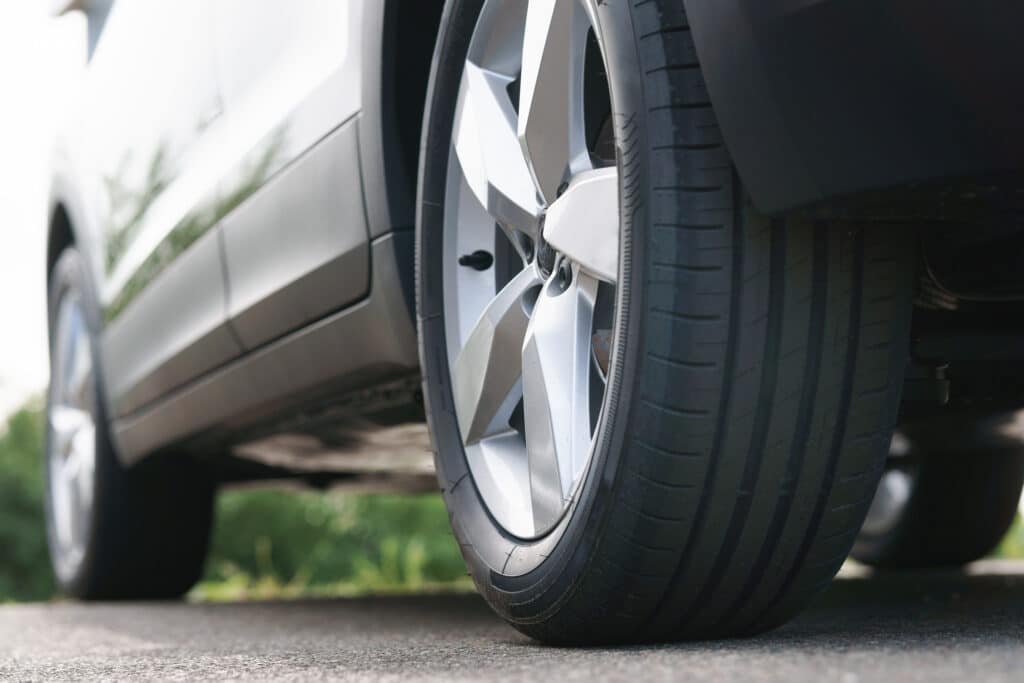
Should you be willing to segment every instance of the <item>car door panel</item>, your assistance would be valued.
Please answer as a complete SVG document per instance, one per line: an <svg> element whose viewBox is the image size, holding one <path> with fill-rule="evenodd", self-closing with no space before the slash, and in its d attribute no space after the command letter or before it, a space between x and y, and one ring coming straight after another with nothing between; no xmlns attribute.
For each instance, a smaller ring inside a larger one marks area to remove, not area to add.
<svg viewBox="0 0 1024 683"><path fill-rule="evenodd" d="M303 153L328 134L360 111L362 78L360 60L362 40L363 0L305 0L299 3L276 1L253 3L246 0L212 0L218 82L227 118L241 145L257 154L273 139L278 146L278 152L269 170L268 177Z"/></svg>
<svg viewBox="0 0 1024 683"><path fill-rule="evenodd" d="M227 328L225 278L216 229L221 213L218 164L209 162L222 153L217 142L223 131L222 105L218 89L212 41L212 19L204 0L182 0L173 4L152 0L109 4L83 83L79 122L70 137L73 174L80 179L86 219L100 236L98 292L106 320L102 344L105 383L113 415L123 415L242 352Z"/></svg>
<svg viewBox="0 0 1024 683"><path fill-rule="evenodd" d="M341 395L366 388L369 383L414 378L418 367L415 326L409 292L404 280L412 271L412 234L404 230L375 239L370 247L372 284L367 298L278 339L186 385L150 407L128 417L114 421L112 426L125 462L133 462L188 435L207 433L211 449L223 446L221 439L232 430L257 426L283 406Z"/></svg>
<svg viewBox="0 0 1024 683"><path fill-rule="evenodd" d="M190 379L237 356L242 350L226 323L224 305L226 292L219 234L215 230L206 233L164 270L157 281L140 293L135 303L117 323L119 333L106 336L104 347L105 365L118 369L112 375L108 388L116 415L126 415L137 411L164 394L168 389L182 385Z"/></svg>
<svg viewBox="0 0 1024 683"><path fill-rule="evenodd" d="M224 222L230 320L245 348L250 350L365 296L369 283L369 241L360 181L357 116L361 106L361 56L363 7L362 0L308 0L301 3L271 2L254 4L240 0L213 0L216 56L226 115L237 148L245 151L238 164L222 179L221 194L232 207Z"/></svg>
<svg viewBox="0 0 1024 683"><path fill-rule="evenodd" d="M75 156L80 160L80 172L97 182L94 209L104 237L103 259L106 276L101 288L101 299L106 307L115 301L153 253L196 207L216 189L216 182L203 177L197 158L222 110L215 74L208 15L202 0L187 0L172 4L153 1L114 4L86 73L80 123L74 135Z"/></svg>
<svg viewBox="0 0 1024 683"><path fill-rule="evenodd" d="M352 172L349 161L358 155L357 123L353 119L284 170L222 221L229 288L229 315L239 339L247 349L253 349L292 329L298 328L364 296L369 288L369 248L359 173Z"/></svg>

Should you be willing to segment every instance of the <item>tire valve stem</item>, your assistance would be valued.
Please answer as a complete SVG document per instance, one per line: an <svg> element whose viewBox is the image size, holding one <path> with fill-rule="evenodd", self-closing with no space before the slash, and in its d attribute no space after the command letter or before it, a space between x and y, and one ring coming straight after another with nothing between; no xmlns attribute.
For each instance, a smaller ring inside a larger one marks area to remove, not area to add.
<svg viewBox="0 0 1024 683"><path fill-rule="evenodd" d="M494 259L492 254L484 250L478 250L472 253L460 256L458 260L459 265L472 268L478 271L486 271L493 265Z"/></svg>

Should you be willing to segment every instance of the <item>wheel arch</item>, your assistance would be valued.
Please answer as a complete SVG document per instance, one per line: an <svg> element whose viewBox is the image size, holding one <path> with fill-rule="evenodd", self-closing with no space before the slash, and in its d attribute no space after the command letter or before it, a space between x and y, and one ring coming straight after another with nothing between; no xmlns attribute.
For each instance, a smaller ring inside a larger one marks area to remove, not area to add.
<svg viewBox="0 0 1024 683"><path fill-rule="evenodd" d="M375 237L388 230L411 230L413 226L421 136L430 68L436 43L444 0L424 0L415 3L388 0L372 10L378 15L370 19L380 27L373 33L380 38L367 44L364 65L374 75L366 79L367 90L364 97L364 118L366 125L361 130L364 178L369 179L364 187Z"/></svg>
<svg viewBox="0 0 1024 683"><path fill-rule="evenodd" d="M62 252L68 247L78 242L68 210L64 202L57 199L51 206L48 218L46 252L46 269L48 285L52 276L53 269Z"/></svg>
<svg viewBox="0 0 1024 683"><path fill-rule="evenodd" d="M1024 99L1019 89L1005 86L1024 77L1024 62L1018 56L1016 27L1024 20L1024 5L984 0L965 13L962 3L949 0L927 3L909 0L679 0L685 6L708 93L739 174L759 211L771 214L827 203L829 211L845 207L848 199L888 204L899 198L898 206L918 220L925 215L941 219L950 214L943 197L969 193L975 184L1012 192L1021 187L1024 134L1018 120ZM999 79L977 79L973 73L1000 73ZM871 49L863 51L864 37L870 35Z"/></svg>

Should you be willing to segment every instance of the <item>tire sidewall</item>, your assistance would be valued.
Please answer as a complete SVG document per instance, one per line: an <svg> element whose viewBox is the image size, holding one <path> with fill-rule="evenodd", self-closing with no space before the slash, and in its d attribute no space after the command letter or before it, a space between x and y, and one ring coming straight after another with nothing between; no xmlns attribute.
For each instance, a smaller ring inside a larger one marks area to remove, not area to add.
<svg viewBox="0 0 1024 683"><path fill-rule="evenodd" d="M572 596L572 589L594 557L612 506L630 408L633 385L622 377L635 377L641 329L630 312L642 310L642 287L632 285L644 272L631 264L644 262L644 189L648 187L644 157L647 133L638 122L643 100L637 45L629 6L621 1L597 4L597 24L611 92L620 180L620 264L613 364L591 461L566 514L549 534L529 542L508 535L490 514L470 474L454 411L443 314L443 229L449 153L460 79L476 20L484 4L483 0L456 0L446 5L430 80L421 157L419 196L417 206L417 303L423 390L434 445L437 472L456 537L475 583L496 610L515 625L542 622ZM623 188L640 188L626 195Z"/></svg>

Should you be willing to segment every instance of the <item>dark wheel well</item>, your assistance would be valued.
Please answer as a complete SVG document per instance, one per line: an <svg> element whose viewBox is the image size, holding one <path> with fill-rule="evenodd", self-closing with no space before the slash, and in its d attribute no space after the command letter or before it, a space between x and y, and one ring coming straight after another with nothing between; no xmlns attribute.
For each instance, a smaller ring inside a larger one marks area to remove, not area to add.
<svg viewBox="0 0 1024 683"><path fill-rule="evenodd" d="M46 271L49 278L60 255L66 248L75 243L70 220L63 205L57 204L53 210L50 217L48 234Z"/></svg>
<svg viewBox="0 0 1024 683"><path fill-rule="evenodd" d="M413 209L416 191L421 134L428 81L444 0L419 0L415 3L390 0L385 8L382 64L383 78L381 93L381 102L384 121L384 140L389 192L400 196L390 199L393 210L399 206L402 210L393 217L396 226L413 224Z"/></svg>

